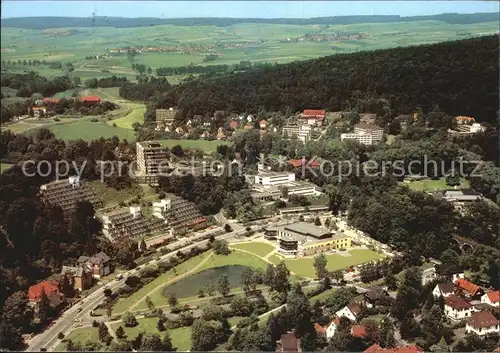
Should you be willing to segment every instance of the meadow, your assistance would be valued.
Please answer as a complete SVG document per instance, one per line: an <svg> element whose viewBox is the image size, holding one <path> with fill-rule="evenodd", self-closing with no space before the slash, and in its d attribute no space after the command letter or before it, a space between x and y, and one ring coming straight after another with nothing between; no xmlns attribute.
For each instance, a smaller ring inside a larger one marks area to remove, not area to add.
<svg viewBox="0 0 500 353"><path fill-rule="evenodd" d="M38 60L70 62L76 67L72 74L84 80L93 77L104 77L112 74L125 76L134 82L136 73L132 68L132 64L142 64L152 68L197 65L235 64L243 60L255 62L284 63L299 60L305 60L328 55L403 46L433 43L498 33L498 22L489 22L461 25L435 21L417 21L413 22L373 23L322 26L318 25L297 25L241 23L226 27L208 26L180 26L168 25L149 27L125 28L100 27L92 28L62 28L42 30L36 30L2 27L1 32L2 48L1 59L15 61L17 65L8 65L1 68L14 72L20 72L34 70L45 76L55 76L63 74L61 70L44 67L33 67L23 64L23 60ZM177 52L146 52L133 56L122 55L86 60L86 56L104 55L108 49L129 46L133 47L138 45L163 47L170 46L199 46L196 50L185 53ZM292 41L307 34L334 35L347 33L367 33L367 38L358 40L343 40L322 42L310 41ZM204 62L205 54L214 51L222 55L217 60ZM185 76L170 77L173 84L181 81ZM205 47L219 42L221 45L214 48ZM223 46L223 45L248 43L242 46ZM286 43L287 38L293 39Z"/></svg>
<svg viewBox="0 0 500 353"><path fill-rule="evenodd" d="M406 182L406 181L400 184L405 185L414 190L426 192L431 192L440 190L453 189L453 187L447 185L444 177L435 180L431 179L410 181ZM470 188L470 182L464 178L460 178L460 184L459 188Z"/></svg>

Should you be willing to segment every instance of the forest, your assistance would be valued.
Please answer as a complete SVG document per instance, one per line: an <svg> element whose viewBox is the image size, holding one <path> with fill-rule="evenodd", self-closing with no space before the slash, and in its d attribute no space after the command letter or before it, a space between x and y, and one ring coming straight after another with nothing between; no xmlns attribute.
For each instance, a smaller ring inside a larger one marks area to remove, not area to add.
<svg viewBox="0 0 500 353"><path fill-rule="evenodd" d="M292 25L309 25L313 24L324 25L344 25L364 23L381 23L421 21L425 20L434 21L441 21L453 24L465 24L498 21L498 13L480 13L468 14L446 13L445 14L422 16L410 16L404 17L397 15L340 16L309 18L275 18L271 19L251 18L172 18L168 19L152 18L130 18L99 16L83 18L73 17L29 17L7 18L2 20L2 27L11 27L33 29L40 29L70 27L115 27L119 28L138 27L157 26L162 25L195 26L201 25L206 26L212 25L222 27L243 23L287 24Z"/></svg>
<svg viewBox="0 0 500 353"><path fill-rule="evenodd" d="M238 73L187 81L166 91L160 96L152 98L149 102L146 117L153 116L154 109L177 106L181 109L180 118L193 114L210 114L214 111L222 109L232 112L256 112L262 109L269 111L298 111L306 109L348 110L359 98L367 95L388 100L395 113L410 113L418 107L428 111L436 104L448 114L453 116L462 115L474 116L479 122L495 122L499 103L496 81L490 78L499 76L498 61L498 36L488 36L475 39L351 54L343 54Z"/></svg>
<svg viewBox="0 0 500 353"><path fill-rule="evenodd" d="M22 97L30 97L35 93L39 93L46 97L52 96L58 92L64 91L74 87L75 84L68 75L59 77L49 78L41 76L34 72L32 72L25 74L6 74L2 73L1 78L1 87L7 87L18 90L17 96Z"/></svg>

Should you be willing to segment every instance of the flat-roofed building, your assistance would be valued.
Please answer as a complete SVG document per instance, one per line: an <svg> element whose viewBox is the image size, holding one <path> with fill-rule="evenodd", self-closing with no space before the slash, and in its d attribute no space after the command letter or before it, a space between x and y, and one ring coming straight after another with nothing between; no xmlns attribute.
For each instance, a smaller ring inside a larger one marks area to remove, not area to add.
<svg viewBox="0 0 500 353"><path fill-rule="evenodd" d="M162 220L158 219L147 219L142 215L140 206L134 206L127 208L120 208L111 212L106 213L100 217L103 224L103 234L112 241L114 241L125 238L134 238L138 239L161 232L166 232L167 228Z"/></svg>
<svg viewBox="0 0 500 353"><path fill-rule="evenodd" d="M295 257L309 256L334 250L346 249L351 247L351 238L340 232L331 233L330 231L305 222L299 222L277 227L273 232L276 234L277 242L277 251L283 255Z"/></svg>
<svg viewBox="0 0 500 353"><path fill-rule="evenodd" d="M367 145L372 145L378 143L382 140L383 136L383 129L375 125L369 124L365 124L361 123L354 125L354 133L345 133L341 134L341 140L350 139L356 140L360 143Z"/></svg>
<svg viewBox="0 0 500 353"><path fill-rule="evenodd" d="M260 174L255 175L255 185L261 185L265 187L288 184L289 183L295 181L295 174L287 172L280 172L262 171L258 173Z"/></svg>
<svg viewBox="0 0 500 353"><path fill-rule="evenodd" d="M324 120L326 116L326 110L306 109L298 116L299 121L309 125L322 125Z"/></svg>
<svg viewBox="0 0 500 353"><path fill-rule="evenodd" d="M470 202L478 200L482 198L481 194L473 190L468 188L463 188L465 189L455 189L445 190L443 193L443 199L450 202L456 202L461 203L466 202Z"/></svg>
<svg viewBox="0 0 500 353"><path fill-rule="evenodd" d="M77 176L73 176L66 179L60 180L41 185L40 190L40 194L41 198L44 202L56 205L62 208L63 212L70 212L74 210L78 202L83 201L87 201L91 203L95 209L96 209L102 206L102 202L91 186L85 183Z"/></svg>
<svg viewBox="0 0 500 353"><path fill-rule="evenodd" d="M166 197L158 202L153 202L153 215L158 218L164 220L166 226L170 228L172 232L177 232L180 230L189 228L206 222L206 218L202 216L200 212L193 203L180 197L170 194L169 193Z"/></svg>
<svg viewBox="0 0 500 353"><path fill-rule="evenodd" d="M308 142L311 138L313 134L313 130L312 126L304 124L303 125L297 124L293 125L287 125L283 126L282 132L283 136L287 136L289 138L296 137L296 138L304 143Z"/></svg>
<svg viewBox="0 0 500 353"><path fill-rule="evenodd" d="M161 167L165 167L169 162L169 152L167 148L162 146L159 141L142 141L136 143L136 152L137 166L139 170L142 175L159 175Z"/></svg>

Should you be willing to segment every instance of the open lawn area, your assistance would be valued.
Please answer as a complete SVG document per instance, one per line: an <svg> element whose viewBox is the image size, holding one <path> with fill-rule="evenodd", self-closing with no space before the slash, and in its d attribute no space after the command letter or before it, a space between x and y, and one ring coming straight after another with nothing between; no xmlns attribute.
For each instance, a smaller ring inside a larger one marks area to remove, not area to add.
<svg viewBox="0 0 500 353"><path fill-rule="evenodd" d="M100 121L96 122L92 122L89 120L83 120L81 121L47 126L53 132L57 138L65 140L71 140L82 139L88 141L99 139L100 137L109 138L116 136L121 139L126 139L129 141L135 141L135 131L123 128L110 126L106 122Z"/></svg>
<svg viewBox="0 0 500 353"><path fill-rule="evenodd" d="M259 242L254 242L250 243L232 244L231 243L231 248L240 249L244 250L263 257L265 256L274 250L275 250L275 247L267 243Z"/></svg>
<svg viewBox="0 0 500 353"><path fill-rule="evenodd" d="M202 150L206 153L210 153L215 151L218 145L228 144L229 142L216 140L212 141L204 140L201 139L197 140L160 140L160 142L164 147L171 148L179 144L184 150L189 148L194 149L198 149Z"/></svg>
<svg viewBox="0 0 500 353"><path fill-rule="evenodd" d="M1 173L8 170L9 169L13 166L13 164L1 163L0 164L0 173Z"/></svg>
<svg viewBox="0 0 500 353"><path fill-rule="evenodd" d="M148 295L153 303L157 307L164 307L168 306L167 299L162 293L165 289L167 292L169 287L174 286L182 281L190 283L189 279L206 270L223 267L227 267L227 274L230 278L230 272L237 267L245 266L254 268L265 269L267 263L255 256L245 253L233 250L229 255L216 255L211 252L202 254L185 262L175 267L175 272L171 270L152 281L138 291L127 298L120 299L113 309L114 314L124 313L126 310L137 311L146 310L148 307L145 301L145 296ZM196 291L205 285L205 283L199 283L196 280L194 284ZM186 292L185 298L193 295L192 290ZM167 283L169 281L173 281L165 288L163 284ZM236 291L239 286L235 284L232 289ZM181 276L189 271L193 271L187 276ZM203 264L199 264L209 256L210 256ZM182 294L177 296L182 299Z"/></svg>
<svg viewBox="0 0 500 353"><path fill-rule="evenodd" d="M310 298L310 303L313 304L317 302L318 301L324 301L328 298L331 297L336 290L337 289L333 288L328 290L327 290L317 295Z"/></svg>
<svg viewBox="0 0 500 353"><path fill-rule="evenodd" d="M70 332L65 338L65 340L71 340L74 342L83 343L90 340L91 341L99 342L98 329L94 327L83 327L81 328L77 328ZM61 342L53 351L66 351L66 342Z"/></svg>
<svg viewBox="0 0 500 353"><path fill-rule="evenodd" d="M156 306L167 305L167 299L161 295L162 284L190 270L198 264L205 258L211 254L211 252L206 252L190 259L161 275L151 282L146 285L136 292L126 298L119 299L115 306L113 308L113 315L121 314L128 310L132 310L131 307L138 302L136 310L147 309L144 296L149 295L151 299ZM153 293L149 293L154 290L156 290Z"/></svg>
<svg viewBox="0 0 500 353"><path fill-rule="evenodd" d="M425 180L407 181L402 182L403 185L405 185L414 190L427 192L449 189L453 189L453 187L447 185L444 177L436 180L429 179ZM464 178L461 178L461 183L459 187L462 188L466 188L470 187L469 181Z"/></svg>
<svg viewBox="0 0 500 353"><path fill-rule="evenodd" d="M116 333L117 327L122 326L127 336L126 339L130 340L135 338L140 332L147 332L156 333L160 335L161 338L164 334L164 332L159 332L157 328L158 318L140 318L142 319L137 319L138 325L134 327L127 327L121 322L111 324L111 327ZM177 348L177 351L186 351L190 350L191 346L191 327L182 327L175 329L169 329L168 332L171 338L174 348Z"/></svg>
<svg viewBox="0 0 500 353"><path fill-rule="evenodd" d="M348 267L380 259L382 256L374 251L367 249L354 249L349 251L350 256L346 256L338 254L330 254L326 255L328 261L327 268L330 271L334 271L340 269L344 269ZM272 262L276 264L284 260L285 263L289 270L299 276L310 278L315 278L315 270L313 265L314 259L312 257L293 259L284 259L278 255L273 255L268 259Z"/></svg>
<svg viewBox="0 0 500 353"><path fill-rule="evenodd" d="M142 104L129 104L129 108L131 109L130 113L120 118L109 121L106 122L109 125L117 124L115 125L119 128L133 130L133 124L136 123L144 124L144 114L147 108Z"/></svg>

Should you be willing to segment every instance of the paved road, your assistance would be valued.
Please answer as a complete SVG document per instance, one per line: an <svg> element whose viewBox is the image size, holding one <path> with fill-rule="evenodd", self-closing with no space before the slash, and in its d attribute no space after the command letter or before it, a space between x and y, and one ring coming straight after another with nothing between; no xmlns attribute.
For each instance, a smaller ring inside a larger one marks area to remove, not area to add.
<svg viewBox="0 0 500 353"><path fill-rule="evenodd" d="M27 351L40 351L42 347L49 350L54 347L60 342L57 336L60 332L67 334L72 329L75 322L84 318L100 303L104 300L104 286L103 286L82 300L81 304L76 304L67 310L43 332L26 342L29 346ZM141 267L150 264L159 260L165 260L172 256L176 255L177 251L187 251L194 247L203 245L208 243L208 239L192 244L188 245L164 255L159 258L142 265ZM229 233L222 234L216 237L218 239L225 239L243 234L246 232L243 228ZM114 290L125 284L126 278L119 280L115 279L106 285L107 288ZM130 275L137 270L131 270Z"/></svg>

